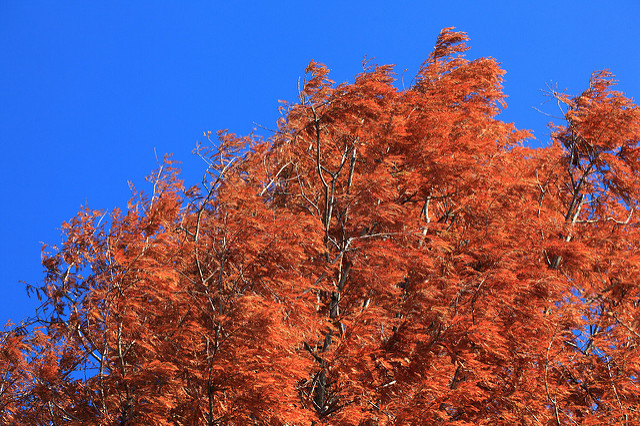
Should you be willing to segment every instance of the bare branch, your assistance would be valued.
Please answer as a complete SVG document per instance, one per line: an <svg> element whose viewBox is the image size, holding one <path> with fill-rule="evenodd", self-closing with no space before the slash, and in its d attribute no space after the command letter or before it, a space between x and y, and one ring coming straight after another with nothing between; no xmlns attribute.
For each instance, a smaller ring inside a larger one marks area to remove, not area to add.
<svg viewBox="0 0 640 426"><path fill-rule="evenodd" d="M291 161L290 161L283 165L273 178L270 181L263 189L260 194L260 196L263 196L264 194L275 181L279 176L282 171L289 165L292 164Z"/></svg>

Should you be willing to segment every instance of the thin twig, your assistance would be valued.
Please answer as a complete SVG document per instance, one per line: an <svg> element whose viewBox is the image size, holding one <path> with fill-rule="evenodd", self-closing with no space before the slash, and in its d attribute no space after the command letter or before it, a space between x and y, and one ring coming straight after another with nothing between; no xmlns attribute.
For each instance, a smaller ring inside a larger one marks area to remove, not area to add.
<svg viewBox="0 0 640 426"><path fill-rule="evenodd" d="M262 191L261 190L260 196L263 196L264 194L275 181L278 178L280 174L288 165L292 164L290 160L289 162L288 162L280 168L280 169L276 174L265 187Z"/></svg>
<svg viewBox="0 0 640 426"><path fill-rule="evenodd" d="M556 335L555 332L547 348L546 353L546 361L545 366L544 377L545 389L548 400L553 404L556 421L558 426L560 425L560 422L558 410L557 403L555 399L551 398L549 391L548 382L548 377L549 355L550 349L555 338Z"/></svg>

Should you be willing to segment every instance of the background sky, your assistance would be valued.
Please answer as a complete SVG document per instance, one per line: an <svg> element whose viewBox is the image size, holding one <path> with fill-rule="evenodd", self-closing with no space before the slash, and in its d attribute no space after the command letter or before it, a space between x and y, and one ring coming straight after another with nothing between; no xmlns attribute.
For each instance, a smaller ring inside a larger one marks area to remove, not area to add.
<svg viewBox="0 0 640 426"><path fill-rule="evenodd" d="M199 182L206 165L191 153L203 131L226 129L244 136L258 125L274 129L279 99L295 101L299 77L312 59L327 64L334 82L353 81L365 55L379 64L395 64L400 83L409 86L421 63L427 58L441 29L452 25L470 35L468 58L495 57L507 72L505 82L508 106L501 119L533 131L537 139L528 143L541 147L549 142L548 117L533 108L554 114L556 109L540 92L551 82L575 95L586 88L592 71L608 68L618 77L620 90L637 101L640 96L640 1L455 1L358 1L115 1L105 2L0 0L0 178L2 194L0 205L0 328L9 318L15 322L32 313L37 301L27 298L22 281L37 285L44 277L39 255L42 243L54 244L60 241L60 225L74 216L81 205L100 210L125 207L130 195L128 180L140 189L148 189L143 178L157 166L154 148L160 160L166 152L182 163L183 178L188 186ZM258 127L255 133L266 136L270 133Z"/></svg>

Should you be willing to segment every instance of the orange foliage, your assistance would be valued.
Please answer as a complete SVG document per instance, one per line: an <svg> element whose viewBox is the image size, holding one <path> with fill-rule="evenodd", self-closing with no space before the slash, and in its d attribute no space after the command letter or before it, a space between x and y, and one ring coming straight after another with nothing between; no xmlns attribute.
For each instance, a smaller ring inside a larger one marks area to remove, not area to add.
<svg viewBox="0 0 640 426"><path fill-rule="evenodd" d="M504 104L501 69L493 59L466 60L466 34L443 29L435 47L409 90L396 89L392 66L366 66L353 83L333 84L324 65L311 62L297 103L284 105L278 132L266 141L218 132L218 142L196 152L210 163L201 187L184 188L169 157L151 177L152 194L135 192L126 212L101 213L84 210L63 227L63 244L43 256L47 276L38 293L44 303L31 326L9 327L0 335L0 421L4 424L346 425L473 424L638 424L640 420L640 231L637 210L640 197L640 109L614 89L610 72L594 73L589 88L577 97L552 92L563 108L565 123L554 127L552 146L529 150L520 144L529 134L496 118Z"/></svg>

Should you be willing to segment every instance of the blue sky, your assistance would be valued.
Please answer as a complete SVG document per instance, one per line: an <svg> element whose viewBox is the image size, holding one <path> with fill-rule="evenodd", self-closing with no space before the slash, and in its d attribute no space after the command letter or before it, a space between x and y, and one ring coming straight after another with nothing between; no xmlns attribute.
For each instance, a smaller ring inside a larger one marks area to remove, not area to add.
<svg viewBox="0 0 640 426"><path fill-rule="evenodd" d="M182 163L183 177L188 185L199 182L205 165L190 153L205 131L226 128L244 136L257 126L275 127L279 99L295 101L298 79L311 59L328 64L335 82L352 81L366 55L379 64L393 63L407 86L430 51L441 28L453 26L471 36L469 57L492 56L506 69L505 90L509 107L501 118L533 131L538 140L529 143L538 147L548 142L547 118L533 107L554 114L554 106L546 103L541 91L550 81L574 94L586 89L591 72L608 67L618 77L620 90L636 100L640 97L640 26L636 25L640 10L639 1L455 1L334 1L312 2L288 1L133 1L91 2L7 0L0 2L0 133L4 153L0 158L2 201L0 212L0 322L17 321L32 312L36 302L27 298L22 281L37 285L43 277L40 255L41 242L54 244L60 240L60 223L73 217L81 205L103 210L125 206L130 194L128 182L145 189L144 177L157 166L154 149L160 159L166 152ZM269 136L260 127L255 133Z"/></svg>

